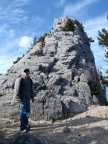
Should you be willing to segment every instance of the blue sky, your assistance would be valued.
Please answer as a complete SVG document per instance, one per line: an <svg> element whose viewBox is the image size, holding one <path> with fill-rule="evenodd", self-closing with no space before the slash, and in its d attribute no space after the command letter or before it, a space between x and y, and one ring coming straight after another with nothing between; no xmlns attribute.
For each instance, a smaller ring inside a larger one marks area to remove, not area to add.
<svg viewBox="0 0 108 144"><path fill-rule="evenodd" d="M103 27L108 27L108 21L106 20L106 16L108 12L108 0L0 0L0 73L5 73L7 69L11 66L14 60L19 56L20 56L27 51L27 50L30 46L32 42L33 37L36 36L42 35L43 33L47 32L51 29L54 19L63 16L70 16L75 18L79 20L84 24L85 30L88 34L90 36L95 40L95 42L91 47L96 59L96 64L98 68L102 68L104 71L107 67L107 63L105 62L104 55L104 49L99 46L98 45L96 37L97 37L98 30L99 30Z"/></svg>

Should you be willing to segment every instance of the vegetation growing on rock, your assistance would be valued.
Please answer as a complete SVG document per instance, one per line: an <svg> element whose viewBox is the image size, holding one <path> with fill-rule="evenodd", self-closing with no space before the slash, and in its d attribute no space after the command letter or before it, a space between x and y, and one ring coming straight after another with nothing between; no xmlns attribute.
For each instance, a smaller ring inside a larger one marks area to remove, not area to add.
<svg viewBox="0 0 108 144"><path fill-rule="evenodd" d="M75 29L75 22L73 20L69 19L66 23L63 29L65 31L74 31Z"/></svg>
<svg viewBox="0 0 108 144"><path fill-rule="evenodd" d="M101 31L99 31L98 36L98 40L99 44L105 47L106 47L106 52L105 57L108 58L108 30L104 28L103 27ZM107 18L108 20L108 17Z"/></svg>
<svg viewBox="0 0 108 144"><path fill-rule="evenodd" d="M21 58L22 57L17 57L17 59L12 63L14 64L18 63L19 60L20 62Z"/></svg>

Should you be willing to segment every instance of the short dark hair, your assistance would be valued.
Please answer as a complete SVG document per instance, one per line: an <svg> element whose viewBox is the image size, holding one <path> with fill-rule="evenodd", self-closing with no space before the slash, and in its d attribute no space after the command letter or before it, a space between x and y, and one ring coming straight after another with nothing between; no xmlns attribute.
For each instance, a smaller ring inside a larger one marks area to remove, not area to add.
<svg viewBox="0 0 108 144"><path fill-rule="evenodd" d="M31 71L27 68L25 69L24 70L25 74L26 73Z"/></svg>

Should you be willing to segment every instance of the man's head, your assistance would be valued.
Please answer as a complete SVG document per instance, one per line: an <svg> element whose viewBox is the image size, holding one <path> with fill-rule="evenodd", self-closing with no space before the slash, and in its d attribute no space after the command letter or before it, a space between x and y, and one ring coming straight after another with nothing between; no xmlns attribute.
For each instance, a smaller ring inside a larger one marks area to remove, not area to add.
<svg viewBox="0 0 108 144"><path fill-rule="evenodd" d="M25 69L24 72L25 73L28 78L30 74L30 70L29 69Z"/></svg>

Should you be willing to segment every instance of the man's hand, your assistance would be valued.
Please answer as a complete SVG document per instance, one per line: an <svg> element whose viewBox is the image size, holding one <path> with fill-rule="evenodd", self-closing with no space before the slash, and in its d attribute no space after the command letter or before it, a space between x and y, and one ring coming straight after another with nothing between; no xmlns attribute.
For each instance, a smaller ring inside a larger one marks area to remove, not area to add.
<svg viewBox="0 0 108 144"><path fill-rule="evenodd" d="M16 96L16 102L20 102L20 100L19 96Z"/></svg>
<svg viewBox="0 0 108 144"><path fill-rule="evenodd" d="M33 104L34 102L34 98L31 98L32 102Z"/></svg>

